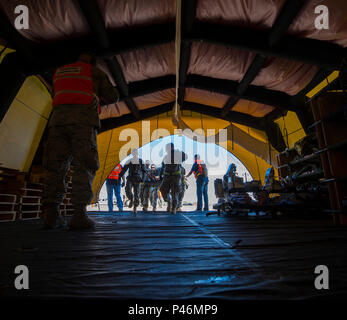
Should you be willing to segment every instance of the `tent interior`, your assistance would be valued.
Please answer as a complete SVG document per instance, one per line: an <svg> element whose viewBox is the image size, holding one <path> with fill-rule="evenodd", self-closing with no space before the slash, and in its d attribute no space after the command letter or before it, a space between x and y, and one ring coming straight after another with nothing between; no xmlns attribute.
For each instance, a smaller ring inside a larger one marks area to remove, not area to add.
<svg viewBox="0 0 347 320"><path fill-rule="evenodd" d="M97 57L97 66L106 73L120 94L120 102L112 104L102 104L100 116L101 128L97 137L100 166L93 183L94 203L98 202L99 192L110 172L121 159L119 153L128 141L119 138L125 129L133 129L139 134L139 146L180 130L200 130L207 138L227 129L227 138L214 140L236 156L247 168L252 176L264 184L267 169L273 166L277 177L282 164L278 156L309 135L322 135L314 124L327 114L346 103L343 91L346 84L347 2L339 0L145 0L65 0L53 1L6 0L0 2L0 184L5 185L7 176L15 176L19 182L38 184L43 174L42 161L48 122L52 111L53 75L57 67L74 62L80 52L93 51ZM19 194L15 194L13 207L0 211L0 236L4 258L0 263L1 293L8 296L145 298L161 299L207 297L228 298L288 298L345 297L347 293L347 279L343 272L347 265L345 252L347 241L346 226L346 191L345 180L329 185L330 212L314 217L301 217L299 208L295 217L260 218L251 219L193 213L170 216L164 212L140 215L136 220L130 214L106 213L93 214L100 227L94 232L78 234L40 229L40 205L26 215ZM33 271L31 292L19 292L10 285L13 265L28 264ZM334 290L322 292L313 287L315 265L328 264L335 273ZM329 7L329 29L316 29L314 22L317 17L315 8L320 5ZM28 10L29 28L15 29L16 6L25 6ZM336 174L325 175L324 179L341 178L347 168L340 168ZM332 188L343 189L336 201L331 199ZM4 187L0 204L8 201ZM340 164L336 159L334 167L343 167L339 148ZM64 213L69 216L68 206L64 205ZM232 244L242 238L241 246Z"/></svg>

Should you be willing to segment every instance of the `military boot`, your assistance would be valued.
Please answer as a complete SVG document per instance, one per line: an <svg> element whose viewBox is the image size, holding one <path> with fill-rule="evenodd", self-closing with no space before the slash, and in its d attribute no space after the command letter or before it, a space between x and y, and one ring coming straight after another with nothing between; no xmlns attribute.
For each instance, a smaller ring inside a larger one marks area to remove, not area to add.
<svg viewBox="0 0 347 320"><path fill-rule="evenodd" d="M136 216L137 212L137 208L134 204L133 211L133 215Z"/></svg>
<svg viewBox="0 0 347 320"><path fill-rule="evenodd" d="M147 212L148 211L148 207L144 206L143 209L143 211Z"/></svg>
<svg viewBox="0 0 347 320"><path fill-rule="evenodd" d="M133 207L133 201L131 200L130 199L128 207L130 208Z"/></svg>
<svg viewBox="0 0 347 320"><path fill-rule="evenodd" d="M50 203L45 206L44 223L44 228L49 229L55 229L65 227L66 225L64 218L60 213L60 204Z"/></svg>
<svg viewBox="0 0 347 320"><path fill-rule="evenodd" d="M87 216L86 207L87 206L78 206L74 207L74 213L69 223L69 229L72 230L83 230L92 229L95 227L95 223L92 219Z"/></svg>
<svg viewBox="0 0 347 320"><path fill-rule="evenodd" d="M176 208L172 208L171 213L171 214L175 215L177 212Z"/></svg>
<svg viewBox="0 0 347 320"><path fill-rule="evenodd" d="M171 212L171 205L172 204L168 203L167 208L167 212Z"/></svg>

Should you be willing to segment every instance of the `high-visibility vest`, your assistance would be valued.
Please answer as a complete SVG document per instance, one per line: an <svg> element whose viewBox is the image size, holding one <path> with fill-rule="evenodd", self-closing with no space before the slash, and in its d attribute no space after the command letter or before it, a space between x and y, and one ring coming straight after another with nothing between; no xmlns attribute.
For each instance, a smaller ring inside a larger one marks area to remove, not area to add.
<svg viewBox="0 0 347 320"><path fill-rule="evenodd" d="M198 171L196 172L194 172L195 178L196 180L198 176L202 174L205 174L203 168L201 164L202 164L202 161L200 160L196 160L196 162L198 166Z"/></svg>
<svg viewBox="0 0 347 320"><path fill-rule="evenodd" d="M119 175L122 170L122 168L120 164L118 164L111 173L108 178L108 179L117 180L119 179Z"/></svg>
<svg viewBox="0 0 347 320"><path fill-rule="evenodd" d="M54 93L53 106L64 104L85 104L87 105L92 103L94 95L93 86L93 82L91 70L91 64L79 61L74 63L63 66L57 69L54 75L53 79Z"/></svg>

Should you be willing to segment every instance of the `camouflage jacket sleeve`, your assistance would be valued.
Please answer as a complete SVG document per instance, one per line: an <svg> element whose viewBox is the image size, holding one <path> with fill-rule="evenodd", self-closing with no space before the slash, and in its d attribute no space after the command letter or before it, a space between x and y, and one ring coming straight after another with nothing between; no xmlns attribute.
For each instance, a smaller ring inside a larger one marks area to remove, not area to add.
<svg viewBox="0 0 347 320"><path fill-rule="evenodd" d="M188 157L186 153L182 151L182 162L184 162L187 158Z"/></svg>
<svg viewBox="0 0 347 320"><path fill-rule="evenodd" d="M114 87L112 85L108 77L103 71L96 67L92 67L92 71L93 81L94 91L96 95L107 103L117 103L119 99L119 95L118 90Z"/></svg>
<svg viewBox="0 0 347 320"><path fill-rule="evenodd" d="M119 176L121 179L129 168L130 162L127 162L122 169L122 170L119 175Z"/></svg>
<svg viewBox="0 0 347 320"><path fill-rule="evenodd" d="M163 161L161 166L159 170L159 176L162 177L165 171L165 165L164 161Z"/></svg>
<svg viewBox="0 0 347 320"><path fill-rule="evenodd" d="M141 158L140 160L141 170L144 174L148 172L147 171L145 165L145 164L142 160Z"/></svg>

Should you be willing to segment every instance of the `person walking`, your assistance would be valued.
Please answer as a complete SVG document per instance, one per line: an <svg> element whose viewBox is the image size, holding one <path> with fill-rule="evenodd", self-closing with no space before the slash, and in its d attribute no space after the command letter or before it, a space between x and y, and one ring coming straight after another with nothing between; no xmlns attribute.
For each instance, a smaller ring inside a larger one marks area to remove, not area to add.
<svg viewBox="0 0 347 320"><path fill-rule="evenodd" d="M186 160L187 156L183 151L180 151L174 148L174 143L170 143L166 145L166 151L167 153L163 159L161 172L160 176L163 177L163 181L162 185L160 189L164 199L168 204L167 210L172 214L176 214L178 205L178 198L180 190L181 182L181 164Z"/></svg>
<svg viewBox="0 0 347 320"><path fill-rule="evenodd" d="M202 210L203 202L204 200L204 206L203 210L208 212L209 208L208 199L208 171L206 166L204 162L200 160L200 155L196 154L194 157L194 163L190 171L186 177L187 178L193 173L194 173L196 181L197 206L196 211L200 211Z"/></svg>
<svg viewBox="0 0 347 320"><path fill-rule="evenodd" d="M123 200L121 194L121 187L125 187L125 176L122 176L122 178L120 178L120 174L122 170L122 166L119 162L114 169L112 171L106 180L106 186L108 198L108 208L111 213L113 210L113 194L115 195L117 207L118 207L119 211L123 211Z"/></svg>
<svg viewBox="0 0 347 320"><path fill-rule="evenodd" d="M141 204L143 208L143 211L148 211L149 201L151 184L150 171L151 170L150 165L151 165L149 160L146 160L145 163L145 170L142 184L141 185L141 189L140 194Z"/></svg>
<svg viewBox="0 0 347 320"><path fill-rule="evenodd" d="M129 172L125 189L126 194L128 199L130 200L129 207L133 207L133 213L135 216L137 212L137 208L140 203L140 185L143 181L143 177L145 173L145 167L142 159L139 157L137 149L132 149L132 159L128 160L120 174L121 179L129 169Z"/></svg>
<svg viewBox="0 0 347 320"><path fill-rule="evenodd" d="M155 212L157 207L159 192L159 190L161 186L162 181L160 179L160 169L157 169L154 163L151 166L151 169L149 174L151 187L150 190L150 200L152 207L153 212Z"/></svg>

